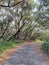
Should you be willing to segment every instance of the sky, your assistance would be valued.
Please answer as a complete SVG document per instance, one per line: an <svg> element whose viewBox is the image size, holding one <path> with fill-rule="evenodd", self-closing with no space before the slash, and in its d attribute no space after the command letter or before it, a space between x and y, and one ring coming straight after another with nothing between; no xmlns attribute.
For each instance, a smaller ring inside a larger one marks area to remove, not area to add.
<svg viewBox="0 0 49 65"><path fill-rule="evenodd" d="M40 0L33 0L38 4L40 4L39 1Z"/></svg>

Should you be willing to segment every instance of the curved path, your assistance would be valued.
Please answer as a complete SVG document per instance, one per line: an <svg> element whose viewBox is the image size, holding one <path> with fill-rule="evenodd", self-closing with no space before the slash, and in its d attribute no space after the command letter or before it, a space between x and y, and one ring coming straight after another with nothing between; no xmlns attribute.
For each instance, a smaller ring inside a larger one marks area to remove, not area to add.
<svg viewBox="0 0 49 65"><path fill-rule="evenodd" d="M14 54L13 53L11 57L10 55L10 58L6 61L5 62L3 65L48 65L43 57L38 55L36 51L34 46L32 45L34 44L29 44L25 46L24 46L16 52Z"/></svg>

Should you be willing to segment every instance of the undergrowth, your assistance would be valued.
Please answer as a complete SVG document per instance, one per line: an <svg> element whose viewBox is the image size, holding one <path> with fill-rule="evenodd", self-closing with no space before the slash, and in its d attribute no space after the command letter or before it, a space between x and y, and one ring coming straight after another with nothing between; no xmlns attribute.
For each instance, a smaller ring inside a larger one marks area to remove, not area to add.
<svg viewBox="0 0 49 65"><path fill-rule="evenodd" d="M47 54L49 54L49 39L45 39L41 48L42 48L43 51Z"/></svg>
<svg viewBox="0 0 49 65"><path fill-rule="evenodd" d="M0 54L4 52L5 50L10 48L13 47L18 46L16 45L20 45L25 41L21 40L22 41L19 40L14 41L12 40L8 41L8 42L2 40L4 39L0 39Z"/></svg>

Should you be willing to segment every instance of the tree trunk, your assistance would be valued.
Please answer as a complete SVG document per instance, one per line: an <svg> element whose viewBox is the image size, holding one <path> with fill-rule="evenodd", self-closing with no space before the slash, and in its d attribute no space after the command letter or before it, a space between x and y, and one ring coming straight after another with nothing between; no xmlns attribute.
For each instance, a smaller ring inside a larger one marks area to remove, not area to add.
<svg viewBox="0 0 49 65"><path fill-rule="evenodd" d="M4 35L7 29L8 29L9 23L9 21L1 37L0 38L3 38L4 40Z"/></svg>
<svg viewBox="0 0 49 65"><path fill-rule="evenodd" d="M11 40L13 37L15 39L17 34L18 34L23 27L24 27L25 23L23 23L23 24L16 33L11 36L7 41Z"/></svg>

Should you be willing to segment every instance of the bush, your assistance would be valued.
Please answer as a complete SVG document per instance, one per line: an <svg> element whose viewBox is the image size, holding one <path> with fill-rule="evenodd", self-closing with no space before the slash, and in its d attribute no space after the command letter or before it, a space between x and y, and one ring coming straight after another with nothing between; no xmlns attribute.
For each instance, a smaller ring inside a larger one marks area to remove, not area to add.
<svg viewBox="0 0 49 65"><path fill-rule="evenodd" d="M47 54L49 54L49 40L47 38L43 43L42 47L41 47L43 51Z"/></svg>

